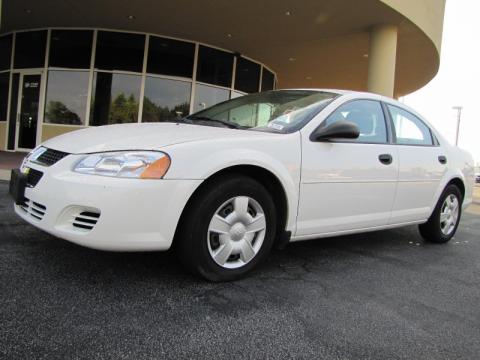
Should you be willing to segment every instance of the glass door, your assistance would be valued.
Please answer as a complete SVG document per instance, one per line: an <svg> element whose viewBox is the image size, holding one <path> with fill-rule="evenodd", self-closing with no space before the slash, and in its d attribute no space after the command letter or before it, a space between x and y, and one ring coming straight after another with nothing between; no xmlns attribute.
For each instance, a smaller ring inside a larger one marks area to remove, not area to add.
<svg viewBox="0 0 480 360"><path fill-rule="evenodd" d="M40 73L20 73L20 84L18 104L17 120L16 125L17 129L16 134L16 150L31 150L36 146L40 99L41 83L42 74Z"/></svg>

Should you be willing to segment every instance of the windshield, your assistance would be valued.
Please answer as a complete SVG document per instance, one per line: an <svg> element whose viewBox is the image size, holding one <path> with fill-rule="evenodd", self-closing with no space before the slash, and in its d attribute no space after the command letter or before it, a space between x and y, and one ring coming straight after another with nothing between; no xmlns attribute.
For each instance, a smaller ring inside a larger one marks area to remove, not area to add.
<svg viewBox="0 0 480 360"><path fill-rule="evenodd" d="M190 121L207 125L277 132L290 132L295 131L301 128L339 94L312 90L280 90L278 91L268 91L244 96L221 103L186 117Z"/></svg>

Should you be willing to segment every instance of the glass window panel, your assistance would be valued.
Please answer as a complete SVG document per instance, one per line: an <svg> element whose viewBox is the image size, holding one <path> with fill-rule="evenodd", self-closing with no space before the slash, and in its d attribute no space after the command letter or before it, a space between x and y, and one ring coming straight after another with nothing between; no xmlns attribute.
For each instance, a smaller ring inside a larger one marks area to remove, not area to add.
<svg viewBox="0 0 480 360"><path fill-rule="evenodd" d="M44 67L45 57L47 30L40 31L18 32L16 34L15 48L14 63L14 67L19 69L24 68L37 68Z"/></svg>
<svg viewBox="0 0 480 360"><path fill-rule="evenodd" d="M0 121L6 121L7 119L8 98L9 88L10 72L0 73Z"/></svg>
<svg viewBox="0 0 480 360"><path fill-rule="evenodd" d="M76 125L85 125L86 110L88 90L89 73L85 71L49 71L48 75L46 99L45 112L45 122L50 123Z"/></svg>
<svg viewBox="0 0 480 360"><path fill-rule="evenodd" d="M396 137L396 143L404 145L433 145L433 142L430 130L422 121L412 114L402 109L395 106L388 105L389 110L393 120Z"/></svg>
<svg viewBox="0 0 480 360"><path fill-rule="evenodd" d="M12 34L0 37L0 70L5 70L10 69L11 59L12 39L13 37Z"/></svg>
<svg viewBox="0 0 480 360"><path fill-rule="evenodd" d="M142 116L142 122L158 122L185 116L189 115L191 87L191 83L185 82L151 77L147 77L145 83L145 91Z"/></svg>
<svg viewBox="0 0 480 360"><path fill-rule="evenodd" d="M138 72L142 72L145 40L145 35L115 32L99 31L97 36L97 40L95 60L95 68L106 70L120 70Z"/></svg>
<svg viewBox="0 0 480 360"><path fill-rule="evenodd" d="M194 107L193 111L196 112L204 109L221 102L228 100L229 98L230 91L228 90L200 84L197 84L195 88L195 96Z"/></svg>
<svg viewBox="0 0 480 360"><path fill-rule="evenodd" d="M49 55L49 66L54 67L79 68L87 69L90 68L91 57L92 49L93 31L85 30L52 30L51 35Z"/></svg>
<svg viewBox="0 0 480 360"><path fill-rule="evenodd" d="M138 121L138 114L139 98L141 83L141 76L134 75L118 74L95 72L94 77L94 88L92 94L92 99L90 125L102 125L120 123L129 123Z"/></svg>
<svg viewBox="0 0 480 360"><path fill-rule="evenodd" d="M233 64L233 54L204 46L200 46L197 67L197 81L213 84L226 87L231 87Z"/></svg>
<svg viewBox="0 0 480 360"><path fill-rule="evenodd" d="M194 61L195 45L191 43L157 37L151 36L149 40L149 48L147 68L148 73L160 74L191 78L193 73L193 65Z"/></svg>
<svg viewBox="0 0 480 360"><path fill-rule="evenodd" d="M274 89L274 85L275 77L273 73L268 70L264 67L263 69L262 78L262 82L261 91L265 91L272 90Z"/></svg>
<svg viewBox="0 0 480 360"><path fill-rule="evenodd" d="M250 93L254 93L259 91L260 72L261 66L258 64L243 58L239 57L237 60L236 68L235 85L235 89L243 92Z"/></svg>
<svg viewBox="0 0 480 360"><path fill-rule="evenodd" d="M322 125L325 126L341 120L349 121L354 123L359 127L360 133L359 138L352 140L353 142L374 143L387 143L387 133L385 120L382 108L379 102L368 100L355 100L342 105L338 108L326 119Z"/></svg>

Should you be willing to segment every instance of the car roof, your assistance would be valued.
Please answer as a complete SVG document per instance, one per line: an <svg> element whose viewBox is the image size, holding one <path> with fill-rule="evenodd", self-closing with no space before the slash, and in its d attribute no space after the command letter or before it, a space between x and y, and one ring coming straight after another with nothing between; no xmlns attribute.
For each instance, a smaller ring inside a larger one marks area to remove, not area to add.
<svg viewBox="0 0 480 360"><path fill-rule="evenodd" d="M280 90L310 90L322 92L328 92L332 93L337 94L343 97L347 97L351 99L370 99L384 102L401 108L411 113L421 119L433 132L436 137L441 140L442 143L446 143L445 139L428 120L414 109L403 103L395 99L385 96L373 93L349 90L336 89L316 88L298 88L296 89L277 89Z"/></svg>
<svg viewBox="0 0 480 360"><path fill-rule="evenodd" d="M279 90L310 90L322 92L327 92L337 94L343 96L347 96L352 98L364 98L373 99L394 105L402 108L410 112L428 123L422 115L415 110L403 103L395 99L385 96L374 93L369 92L349 90L339 89L317 88L292 88L288 89L276 89Z"/></svg>

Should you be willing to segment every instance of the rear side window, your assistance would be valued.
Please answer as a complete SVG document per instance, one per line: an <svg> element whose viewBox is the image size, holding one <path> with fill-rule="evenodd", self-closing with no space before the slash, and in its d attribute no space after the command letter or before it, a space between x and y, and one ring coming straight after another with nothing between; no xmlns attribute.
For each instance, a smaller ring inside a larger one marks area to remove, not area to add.
<svg viewBox="0 0 480 360"><path fill-rule="evenodd" d="M396 137L396 143L403 145L433 145L433 141L430 129L426 126L424 122L414 115L398 107L391 105L387 105L392 118Z"/></svg>
<svg viewBox="0 0 480 360"><path fill-rule="evenodd" d="M356 100L345 103L338 108L324 121L323 126L327 126L335 122L343 120L349 121L354 123L359 127L360 133L359 138L352 140L348 140L349 142L372 143L387 143L387 132L385 120L381 105L378 101L372 100Z"/></svg>

